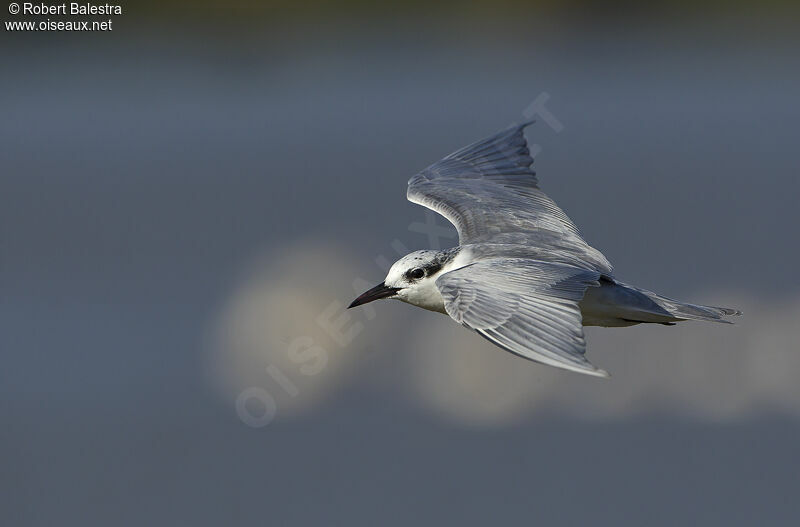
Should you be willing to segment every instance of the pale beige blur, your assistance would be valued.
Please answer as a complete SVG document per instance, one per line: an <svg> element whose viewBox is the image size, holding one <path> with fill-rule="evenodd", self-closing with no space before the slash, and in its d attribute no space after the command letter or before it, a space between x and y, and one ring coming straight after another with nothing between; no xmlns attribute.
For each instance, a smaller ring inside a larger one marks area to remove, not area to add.
<svg viewBox="0 0 800 527"><path fill-rule="evenodd" d="M697 295L712 302L742 306L746 315L734 326L695 322L681 323L677 327L641 326L621 329L593 328L587 329L588 353L594 362L613 373L609 380L589 378L530 363L502 352L476 336L432 325L423 325L411 351L407 370L415 398L421 405L455 421L467 424L491 424L509 422L547 413L591 419L614 419L658 412L666 412L703 420L728 421L747 418L766 411L781 411L800 415L800 387L795 376L800 369L800 352L794 332L794 323L800 319L800 301L769 306L730 295Z"/></svg>
<svg viewBox="0 0 800 527"><path fill-rule="evenodd" d="M352 283L358 266L342 251L328 245L312 243L280 248L253 259L220 310L211 330L211 369L214 382L225 400L234 401L241 391L252 386L263 388L276 399L279 415L286 415L319 406L339 387L358 371L359 364L370 342L364 335L368 326L373 333L382 331L377 320L368 321L364 311L345 310L346 304L356 295ZM293 389L288 391L266 371L269 366L276 369L290 382ZM293 345L296 351L308 352L313 345L317 354L301 360L291 354ZM330 329L330 321L344 316L342 329ZM350 336L342 338L341 334L349 332ZM371 269L376 276L378 269Z"/></svg>
<svg viewBox="0 0 800 527"><path fill-rule="evenodd" d="M800 358L794 326L800 318L800 299L782 304L767 303L732 294L698 293L689 297L693 300L740 307L746 313L733 325L684 321L676 327L644 325L628 328L587 328L588 355L593 362L613 374L608 380L583 376L532 363L505 352L441 315L381 301L351 310L343 309L357 292L351 282L365 269L365 284L382 274L372 262L354 262L347 251L320 244L305 244L272 251L278 258L255 258L214 321L213 341L213 376L224 398L231 402L248 386L262 387L276 398L280 415L317 408L347 384L359 379L367 390L393 391L445 420L469 426L499 426L550 413L585 419L619 419L661 411L714 422L744 419L769 410L800 415L800 384L796 380ZM309 374L300 368L309 365L290 360L289 345L298 337L309 338L326 351L327 364ZM361 324L351 341L343 345L315 320L325 309L347 318L345 328ZM270 364L280 369L298 390L295 396L289 395L265 371ZM373 361L367 350L382 350Z"/></svg>

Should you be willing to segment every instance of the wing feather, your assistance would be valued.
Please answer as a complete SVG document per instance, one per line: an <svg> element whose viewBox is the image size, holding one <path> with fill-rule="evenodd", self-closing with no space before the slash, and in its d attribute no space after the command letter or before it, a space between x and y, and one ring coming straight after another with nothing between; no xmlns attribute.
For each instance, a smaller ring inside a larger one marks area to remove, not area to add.
<svg viewBox="0 0 800 527"><path fill-rule="evenodd" d="M531 260L509 258L483 260L444 274L435 281L444 299L446 311L454 320L475 331L501 348L530 360L573 371L598 376L608 376L606 372L595 367L584 357L585 347L581 313L577 303L582 299L587 287L599 285L601 273L569 266Z"/></svg>
<svg viewBox="0 0 800 527"><path fill-rule="evenodd" d="M512 126L488 138L478 141L451 154L409 179L407 196L410 201L434 210L453 223L459 234L460 244L493 243L525 245L534 245L557 255L567 246L572 263L607 274L611 274L611 265L603 255L584 241L574 223L538 186L538 181L531 167L533 163L523 131L530 122Z"/></svg>

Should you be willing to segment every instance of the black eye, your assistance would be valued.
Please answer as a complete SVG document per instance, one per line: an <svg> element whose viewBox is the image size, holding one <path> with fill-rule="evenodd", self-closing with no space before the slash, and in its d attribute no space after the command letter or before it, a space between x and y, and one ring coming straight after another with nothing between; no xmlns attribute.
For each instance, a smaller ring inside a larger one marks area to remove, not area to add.
<svg viewBox="0 0 800 527"><path fill-rule="evenodd" d="M419 268L415 268L408 272L408 276L413 279L418 279L423 278L425 274L423 269Z"/></svg>

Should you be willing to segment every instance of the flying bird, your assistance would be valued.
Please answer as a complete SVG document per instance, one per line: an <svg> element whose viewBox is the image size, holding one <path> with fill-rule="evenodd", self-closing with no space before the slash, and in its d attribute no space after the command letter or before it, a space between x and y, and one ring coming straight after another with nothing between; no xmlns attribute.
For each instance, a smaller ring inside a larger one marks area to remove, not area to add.
<svg viewBox="0 0 800 527"><path fill-rule="evenodd" d="M392 265L384 281L356 298L349 308L380 299L396 299L429 310L443 313L505 350L538 363L595 376L607 377L609 373L592 365L585 356L584 326L624 327L644 323L671 325L687 319L730 323L722 317L741 314L739 310L679 302L617 280L608 259L584 240L575 224L540 188L523 131L532 121L515 125L454 152L414 176L408 182L407 198L444 216L458 230L459 246L444 251L422 250L405 255Z"/></svg>

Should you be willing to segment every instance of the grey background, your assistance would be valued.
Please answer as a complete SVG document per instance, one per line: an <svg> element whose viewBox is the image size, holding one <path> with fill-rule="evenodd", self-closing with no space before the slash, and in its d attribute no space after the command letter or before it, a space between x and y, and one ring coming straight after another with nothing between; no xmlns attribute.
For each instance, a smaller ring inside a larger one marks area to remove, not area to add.
<svg viewBox="0 0 800 527"><path fill-rule="evenodd" d="M524 108L543 91L550 95L548 107L566 127L559 134L540 121L526 135L543 148L535 163L543 186L629 282L690 301L732 300L747 313L740 327L703 329L707 342L749 339L763 306L795 305L798 300L797 198L798 42L787 16L712 16L566 19L528 11L516 20L430 17L313 20L231 34L125 18L111 35L4 34L0 55L0 348L0 522L5 525L442 524L484 525L490 522L598 525L787 525L797 522L798 392L782 392L724 420L691 411L704 397L674 402L672 392L647 392L636 412L575 411L598 390L612 391L637 375L635 366L601 385L556 374L548 393L561 402L481 426L446 416L419 403L397 370L415 367L409 343L418 324L444 332L447 320L397 304L380 304L353 346L334 346L330 361L358 346L339 381L317 393L326 373L306 378L287 370L301 392L320 394L297 408L281 398L273 423L252 429L236 415L235 392L253 383L220 381L230 356L213 341L222 311L254 265L285 290L319 290L318 306L351 301L353 279L382 280L375 256L395 257L388 244L398 238L411 249L427 247L427 237L407 229L425 213L404 199L407 177L451 151L519 119ZM310 275L271 273L270 262L320 244L335 248L343 258ZM775 323L787 351L796 343L792 318ZM643 329L640 342L671 338L682 328ZM253 362L264 390L280 392L263 371L267 360ZM613 346L591 345L589 349L613 361ZM296 324L317 331L314 310ZM713 368L730 383L729 362L720 361ZM560 380L582 386L577 400ZM664 376L664 383L680 387L683 379ZM513 368L544 368L512 361ZM494 353L478 340L480 353Z"/></svg>

